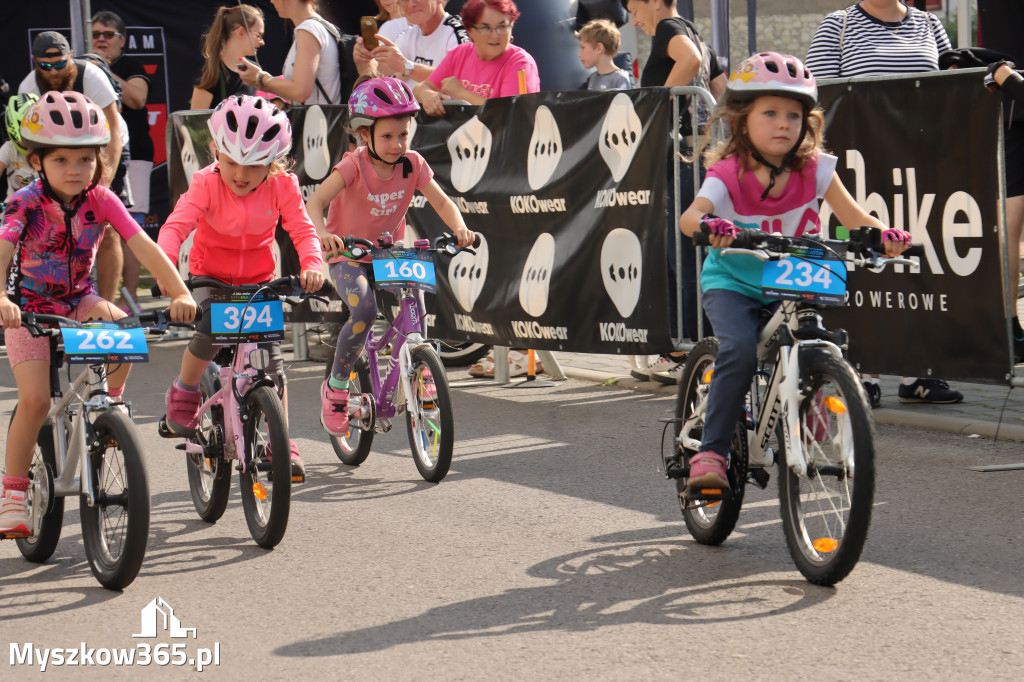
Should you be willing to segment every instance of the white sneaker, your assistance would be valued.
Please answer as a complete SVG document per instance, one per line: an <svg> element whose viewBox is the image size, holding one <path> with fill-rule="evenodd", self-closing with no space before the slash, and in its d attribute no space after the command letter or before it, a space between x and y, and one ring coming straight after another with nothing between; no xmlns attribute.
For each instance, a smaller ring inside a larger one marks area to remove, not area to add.
<svg viewBox="0 0 1024 682"><path fill-rule="evenodd" d="M685 369L686 356L680 356L674 364L671 360L666 360L667 368L651 372L651 379L666 385L678 385L681 381L684 369Z"/></svg>
<svg viewBox="0 0 1024 682"><path fill-rule="evenodd" d="M13 537L31 537L30 522L25 491L5 490L0 501L0 536Z"/></svg>
<svg viewBox="0 0 1024 682"><path fill-rule="evenodd" d="M662 359L660 355L631 355L630 360L631 365L630 374L633 378L642 381L646 381L650 380L651 372L658 368L657 365Z"/></svg>

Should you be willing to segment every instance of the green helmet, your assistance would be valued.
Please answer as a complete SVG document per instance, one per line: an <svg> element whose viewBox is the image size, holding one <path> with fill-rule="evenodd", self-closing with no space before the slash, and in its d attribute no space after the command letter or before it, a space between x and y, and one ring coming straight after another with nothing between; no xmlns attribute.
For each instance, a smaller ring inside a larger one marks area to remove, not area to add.
<svg viewBox="0 0 1024 682"><path fill-rule="evenodd" d="M23 148L20 129L23 118L30 107L39 99L38 95L31 93L21 93L9 98L5 111L5 120L7 136L14 144L20 153L24 155L28 152Z"/></svg>

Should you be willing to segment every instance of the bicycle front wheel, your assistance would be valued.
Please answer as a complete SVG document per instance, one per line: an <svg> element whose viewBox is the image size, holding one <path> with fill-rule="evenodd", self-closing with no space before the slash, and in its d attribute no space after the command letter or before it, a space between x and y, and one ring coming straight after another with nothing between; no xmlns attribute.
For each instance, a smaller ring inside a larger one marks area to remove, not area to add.
<svg viewBox="0 0 1024 682"><path fill-rule="evenodd" d="M807 475L798 475L790 466L791 456L779 435L779 486L783 525L790 553L800 572L812 583L830 586L846 577L859 560L868 532L874 493L873 422L867 400L857 376L848 364L830 355L819 355L809 361L808 376L813 393L803 401L798 418L800 437L808 462Z"/></svg>
<svg viewBox="0 0 1024 682"><path fill-rule="evenodd" d="M230 494L231 472L230 463L223 458L223 408L217 404L200 416L196 440L190 441L204 446L204 453L190 453L186 455L186 465L190 492L196 511L202 520L213 523L220 519L226 508ZM211 366L205 371L199 384L203 403L219 389L219 377Z"/></svg>
<svg viewBox="0 0 1024 682"><path fill-rule="evenodd" d="M80 514L85 551L93 573L102 585L108 589L119 590L130 584L138 574L145 554L150 522L150 490L141 454L142 447L134 424L128 415L116 409L108 409L98 416L93 425L95 440L87 455L96 493L94 503L91 507L83 494L80 501Z"/></svg>
<svg viewBox="0 0 1024 682"><path fill-rule="evenodd" d="M412 379L414 408L407 413L407 423L409 438L416 466L421 476L427 481L440 482L446 475L450 467L454 441L454 421L450 391L443 365L433 349L423 346L412 353ZM434 389L429 388L432 380ZM425 370L429 376L424 378Z"/></svg>
<svg viewBox="0 0 1024 682"><path fill-rule="evenodd" d="M730 445L730 469L728 474L732 491L720 500L689 499L685 478L676 478L677 497L686 526L692 537L701 544L720 545L734 530L741 509L746 480L747 448L745 425L738 420ZM677 439L686 423L687 431L686 436L699 442L703 435L704 417L716 358L720 348L719 341L713 337L707 337L698 343L689 354L677 395L675 434ZM677 464L688 468L689 459L698 451L676 445Z"/></svg>
<svg viewBox="0 0 1024 682"><path fill-rule="evenodd" d="M22 554L29 562L42 563L51 557L57 546L62 530L64 506L64 498L56 496L54 481L56 466L52 422L48 420L41 428L33 454L29 475L31 480L28 497L30 516L33 523L32 536L25 538L18 538L16 542Z"/></svg>
<svg viewBox="0 0 1024 682"><path fill-rule="evenodd" d="M244 453L245 471L239 473L242 503L251 536L259 546L273 549L282 539L287 527L289 513L291 481L290 443L282 405L275 390L268 386L258 386L245 395L249 418L244 427Z"/></svg>
<svg viewBox="0 0 1024 682"><path fill-rule="evenodd" d="M364 430L351 425L347 436L337 436L329 435L332 446L338 458L346 465L357 466L363 463L369 455L375 433L374 426L372 423L370 429ZM355 396L372 390L372 386L367 359L361 355L356 361L352 369L349 381L349 395ZM326 363L324 379L329 379L334 363L334 358L330 357Z"/></svg>

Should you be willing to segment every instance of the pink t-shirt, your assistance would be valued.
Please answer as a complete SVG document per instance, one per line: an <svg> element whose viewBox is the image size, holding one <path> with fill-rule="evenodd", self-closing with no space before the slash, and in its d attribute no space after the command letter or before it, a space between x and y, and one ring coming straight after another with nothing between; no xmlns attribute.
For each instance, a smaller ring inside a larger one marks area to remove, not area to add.
<svg viewBox="0 0 1024 682"><path fill-rule="evenodd" d="M526 80L526 93L532 93L540 91L539 74L535 60L522 48L511 44L499 58L489 61L481 60L477 55L474 43L465 43L452 49L428 78L436 86L440 89L443 79L452 76L458 77L466 88L472 92L487 98L511 96L521 94L519 88L519 70L525 70Z"/></svg>
<svg viewBox="0 0 1024 682"><path fill-rule="evenodd" d="M401 163L393 167L394 171L389 178L381 178L373 167L368 148L364 146L346 154L333 170L341 175L347 186L331 200L325 226L327 231L341 237L350 235L372 241L376 246L376 240L383 232L390 232L395 242L404 238L405 215L416 190L423 190L433 179L433 172L421 155L413 151L405 153L413 169L406 177ZM340 256L332 258L329 262L335 262L346 259Z"/></svg>

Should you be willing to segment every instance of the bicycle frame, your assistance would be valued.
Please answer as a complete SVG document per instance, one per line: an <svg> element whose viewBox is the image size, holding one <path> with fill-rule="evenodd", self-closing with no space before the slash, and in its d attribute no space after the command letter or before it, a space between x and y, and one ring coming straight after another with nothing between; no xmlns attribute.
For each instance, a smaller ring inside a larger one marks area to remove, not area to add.
<svg viewBox="0 0 1024 682"><path fill-rule="evenodd" d="M376 338L371 327L365 345L373 392L376 401L377 419L389 420L401 412L396 399L398 388L402 388L406 408L413 409L413 393L409 369L412 365L412 350L428 343L425 340L425 321L419 308L419 296L410 288L400 288L399 311L380 338ZM378 353L393 342L391 358L382 376L378 363Z"/></svg>
<svg viewBox="0 0 1024 682"><path fill-rule="evenodd" d="M245 418L244 413L246 409L244 397L251 389L261 385L273 385L273 381L254 366L252 354L262 352L255 343L242 343L237 345L232 363L220 369L221 388L208 398L199 408L199 415L204 414L218 404L223 407L224 449L224 460L239 459L241 463L241 470L245 473L248 463L238 455L244 448L244 436L242 423ZM205 451L204 445L188 438L185 443L185 453L203 455Z"/></svg>

